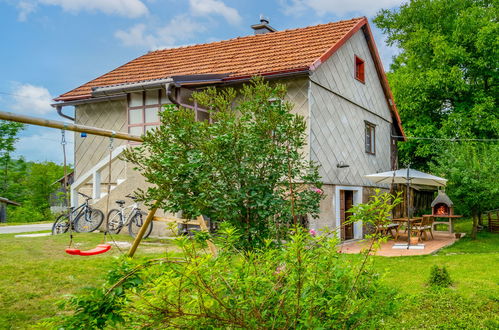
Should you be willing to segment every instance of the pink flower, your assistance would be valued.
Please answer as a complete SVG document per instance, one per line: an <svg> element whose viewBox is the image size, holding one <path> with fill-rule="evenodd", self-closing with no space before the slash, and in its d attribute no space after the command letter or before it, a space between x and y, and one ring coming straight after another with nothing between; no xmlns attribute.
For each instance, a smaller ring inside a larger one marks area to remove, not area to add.
<svg viewBox="0 0 499 330"><path fill-rule="evenodd" d="M315 237L317 234L315 230L314 229L310 229L309 232L311 236Z"/></svg>
<svg viewBox="0 0 499 330"><path fill-rule="evenodd" d="M311 188L311 190L318 194L323 194L323 190L320 189L316 187L312 187L314 188Z"/></svg>

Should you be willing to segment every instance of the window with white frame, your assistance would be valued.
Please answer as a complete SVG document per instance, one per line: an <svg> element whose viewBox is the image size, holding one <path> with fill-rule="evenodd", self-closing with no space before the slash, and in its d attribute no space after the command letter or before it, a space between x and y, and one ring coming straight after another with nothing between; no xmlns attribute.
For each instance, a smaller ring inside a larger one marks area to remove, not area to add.
<svg viewBox="0 0 499 330"><path fill-rule="evenodd" d="M128 132L133 135L142 135L147 131L160 125L159 112L161 109L162 105L169 103L165 91L160 89L156 90L151 90L128 93Z"/></svg>

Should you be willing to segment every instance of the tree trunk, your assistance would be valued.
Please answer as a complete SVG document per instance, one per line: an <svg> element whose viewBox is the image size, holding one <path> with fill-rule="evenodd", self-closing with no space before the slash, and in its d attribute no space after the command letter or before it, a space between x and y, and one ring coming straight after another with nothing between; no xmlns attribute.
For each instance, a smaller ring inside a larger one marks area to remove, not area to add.
<svg viewBox="0 0 499 330"><path fill-rule="evenodd" d="M478 217L478 224L481 226L483 226L482 214L479 214Z"/></svg>
<svg viewBox="0 0 499 330"><path fill-rule="evenodd" d="M473 217L473 225L471 237L474 241L476 239L478 228L478 215L474 214L473 213L472 219Z"/></svg>

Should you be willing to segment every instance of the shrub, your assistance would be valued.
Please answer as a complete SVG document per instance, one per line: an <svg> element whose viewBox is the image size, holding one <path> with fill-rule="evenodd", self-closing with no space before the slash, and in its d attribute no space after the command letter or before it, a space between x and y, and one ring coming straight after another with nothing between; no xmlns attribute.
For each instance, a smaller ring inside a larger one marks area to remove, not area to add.
<svg viewBox="0 0 499 330"><path fill-rule="evenodd" d="M7 219L8 222L17 223L32 222L52 220L53 218L41 212L29 202L25 202L20 206L12 206L7 209L8 214Z"/></svg>
<svg viewBox="0 0 499 330"><path fill-rule="evenodd" d="M185 255L183 262L167 262L149 269L147 275L149 279L139 294L132 292L127 296L131 302L124 311L126 324L133 327L160 328L168 327L185 328L332 328L373 327L395 310L394 293L381 285L376 274L367 269L362 269L348 258L336 252L337 239L326 235L312 236L304 230L297 230L283 246L274 246L269 240L266 247L258 251L235 251L229 242L237 241L240 235L232 229L222 230L222 238L227 246L215 259L208 255L187 238L179 238L178 242Z"/></svg>
<svg viewBox="0 0 499 330"><path fill-rule="evenodd" d="M435 265L431 268L428 283L429 286L434 287L444 288L448 287L452 285L452 281L448 272L447 268L444 266L440 267L436 265Z"/></svg>
<svg viewBox="0 0 499 330"><path fill-rule="evenodd" d="M131 290L141 285L142 281L135 270L138 263L128 258L123 258L116 262L115 266L107 275L107 281L103 286L98 288L92 287L85 288L80 294L71 296L68 299L61 302L61 306L74 311L71 315L62 317L62 320L53 319L52 323L56 323L60 322L63 329L100 329L118 324L124 320L121 313L122 307L123 309L127 302L125 295L125 290Z"/></svg>

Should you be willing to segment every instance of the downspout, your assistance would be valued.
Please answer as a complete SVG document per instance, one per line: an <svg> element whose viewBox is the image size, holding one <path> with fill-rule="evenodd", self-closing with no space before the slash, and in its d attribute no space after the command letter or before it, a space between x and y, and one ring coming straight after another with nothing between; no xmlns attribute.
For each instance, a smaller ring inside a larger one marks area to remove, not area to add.
<svg viewBox="0 0 499 330"><path fill-rule="evenodd" d="M191 109L196 111L198 109L197 105L196 101L194 106L180 102L177 98L177 88L181 88L181 85L177 83L169 83L166 87L167 96L170 101L174 104L182 107Z"/></svg>
<svg viewBox="0 0 499 330"><path fill-rule="evenodd" d="M72 117L64 114L62 112L62 106L58 105L57 107L56 105L56 108L58 115L62 117L70 120L73 121L76 119Z"/></svg>
<svg viewBox="0 0 499 330"><path fill-rule="evenodd" d="M177 101L176 96L176 88L181 86L174 83L170 83L165 86L168 99L174 104L178 106L184 106Z"/></svg>

